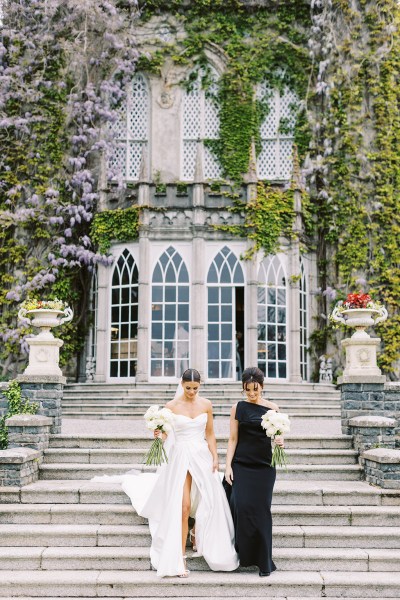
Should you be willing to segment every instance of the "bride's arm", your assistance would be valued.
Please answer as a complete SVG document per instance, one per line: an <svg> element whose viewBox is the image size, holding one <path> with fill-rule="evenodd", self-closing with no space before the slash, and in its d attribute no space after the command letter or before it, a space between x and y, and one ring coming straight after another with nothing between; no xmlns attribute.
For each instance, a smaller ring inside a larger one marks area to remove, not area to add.
<svg viewBox="0 0 400 600"><path fill-rule="evenodd" d="M233 481L233 473L231 465L234 454L236 449L238 438L238 422L236 419L236 405L234 405L231 410L230 417L230 434L228 443L226 460L225 477L226 480L231 486Z"/></svg>
<svg viewBox="0 0 400 600"><path fill-rule="evenodd" d="M209 406L207 412L208 417L206 426L205 437L209 448L213 458L213 471L217 471L219 467L218 460L217 448L216 439L214 431L212 405L209 400Z"/></svg>

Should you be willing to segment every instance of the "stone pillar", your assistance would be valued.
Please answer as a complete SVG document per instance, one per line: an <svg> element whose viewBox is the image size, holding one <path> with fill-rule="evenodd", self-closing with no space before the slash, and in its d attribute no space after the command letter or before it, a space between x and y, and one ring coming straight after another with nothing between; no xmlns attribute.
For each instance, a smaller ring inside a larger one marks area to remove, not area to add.
<svg viewBox="0 0 400 600"><path fill-rule="evenodd" d="M19 414L8 418L5 423L8 430L8 448L23 447L28 447L37 450L42 451L48 448L49 444L50 429L52 425L52 419L41 415Z"/></svg>
<svg viewBox="0 0 400 600"><path fill-rule="evenodd" d="M108 337L110 304L109 295L110 297L109 286L110 268L103 265L98 265L98 311L97 334L96 357L96 371L94 375L94 382L105 382L108 374L108 363L109 347L110 341Z"/></svg>
<svg viewBox="0 0 400 600"><path fill-rule="evenodd" d="M384 446L388 448L395 448L395 436L396 420L381 416L370 415L363 417L354 417L349 420L349 426L353 439L353 444L355 449L360 454L364 451L377 446Z"/></svg>
<svg viewBox="0 0 400 600"><path fill-rule="evenodd" d="M385 408L385 396L383 383L343 383L339 385L341 393L341 415L342 433L349 435L352 433L349 421L351 418L360 416L377 415L390 417Z"/></svg>
<svg viewBox="0 0 400 600"><path fill-rule="evenodd" d="M39 476L39 466L42 452L29 448L12 448L5 450L0 450L0 487L5 486L16 486L21 487L37 481Z"/></svg>
<svg viewBox="0 0 400 600"><path fill-rule="evenodd" d="M191 292L190 305L191 340L190 357L190 367L195 368L200 372L203 382L207 377L207 332L206 307L205 256L205 242L203 237L194 237L193 242L192 265Z"/></svg>
<svg viewBox="0 0 400 600"><path fill-rule="evenodd" d="M4 393L8 388L8 382L0 382L0 419L7 411L8 405L8 401L6 397L5 398Z"/></svg>
<svg viewBox="0 0 400 600"><path fill-rule="evenodd" d="M65 377L58 377L33 376L29 377L24 375L21 375L16 378L20 385L22 397L39 404L38 414L52 418L52 424L50 430L51 434L61 434L62 408L63 388L65 381Z"/></svg>
<svg viewBox="0 0 400 600"><path fill-rule="evenodd" d="M251 260L246 262L245 268L246 272L245 303L245 330L244 334L245 340L245 348L243 369L252 366L258 366L258 329L257 306L258 282L258 266L256 256Z"/></svg>
<svg viewBox="0 0 400 600"><path fill-rule="evenodd" d="M138 293L139 297L138 316L138 333L137 346L138 350L136 382L145 382L149 380L150 373L149 372L149 353L151 330L151 284L150 261L150 243L147 229L142 229L140 233L139 242L139 280Z"/></svg>
<svg viewBox="0 0 400 600"><path fill-rule="evenodd" d="M364 469L366 482L388 489L400 489L400 450L385 448L375 448L363 452L361 459L361 463Z"/></svg>
<svg viewBox="0 0 400 600"><path fill-rule="evenodd" d="M299 244L295 240L291 245L288 254L288 283L287 290L288 296L287 300L288 310L288 336L287 340L288 356L288 378L290 382L298 383L302 382L300 363L300 282L299 278L300 272L300 261Z"/></svg>

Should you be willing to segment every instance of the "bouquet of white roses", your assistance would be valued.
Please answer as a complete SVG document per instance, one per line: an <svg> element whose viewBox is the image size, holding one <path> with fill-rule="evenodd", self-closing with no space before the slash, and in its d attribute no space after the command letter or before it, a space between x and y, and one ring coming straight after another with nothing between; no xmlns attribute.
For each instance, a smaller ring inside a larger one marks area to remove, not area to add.
<svg viewBox="0 0 400 600"><path fill-rule="evenodd" d="M261 420L261 425L266 431L266 435L272 438L278 435L282 435L290 431L290 421L288 415L272 410L270 410L264 414ZM277 465L286 467L287 463L287 456L283 448L277 445L275 445L272 455L271 466L274 467Z"/></svg>
<svg viewBox="0 0 400 600"><path fill-rule="evenodd" d="M172 428L172 411L166 408L159 409L159 405L152 405L146 412L144 416L146 423L146 427L150 430L154 431L157 430L163 433L169 433ZM163 462L169 462L164 448L162 438L156 438L153 442L145 460L145 465L154 465L159 466Z"/></svg>

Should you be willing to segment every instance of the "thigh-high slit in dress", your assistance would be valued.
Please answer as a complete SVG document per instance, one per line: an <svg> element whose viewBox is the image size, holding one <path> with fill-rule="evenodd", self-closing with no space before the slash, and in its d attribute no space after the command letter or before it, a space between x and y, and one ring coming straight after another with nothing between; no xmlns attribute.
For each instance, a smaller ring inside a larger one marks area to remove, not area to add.
<svg viewBox="0 0 400 600"><path fill-rule="evenodd" d="M238 441L232 462L233 482L231 487L224 479L223 483L230 504L235 530L235 548L238 553L241 566L257 566L262 572L271 572L277 569L272 559L272 528L271 505L273 491L276 475L276 469L271 466L272 451L271 440L261 426L261 418L269 410L264 406L241 400L237 405L236 412L236 419L238 423Z"/></svg>

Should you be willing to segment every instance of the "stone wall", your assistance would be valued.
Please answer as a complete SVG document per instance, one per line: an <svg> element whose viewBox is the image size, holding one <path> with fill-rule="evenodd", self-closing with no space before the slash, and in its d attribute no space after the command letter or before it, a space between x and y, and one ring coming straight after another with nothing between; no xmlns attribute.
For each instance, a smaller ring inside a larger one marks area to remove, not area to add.
<svg viewBox="0 0 400 600"><path fill-rule="evenodd" d="M4 394L8 386L8 382L0 382L0 419L6 413L8 405L8 402Z"/></svg>

